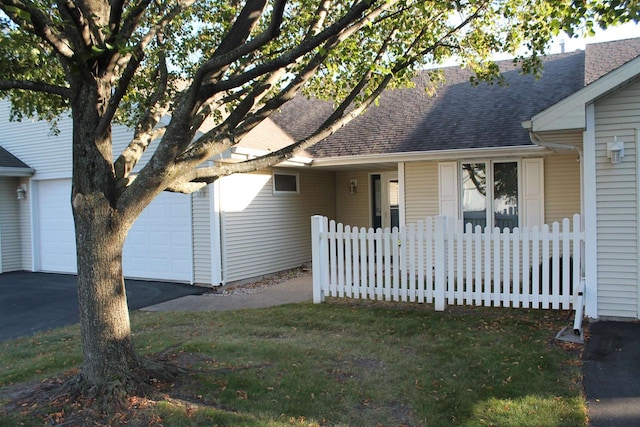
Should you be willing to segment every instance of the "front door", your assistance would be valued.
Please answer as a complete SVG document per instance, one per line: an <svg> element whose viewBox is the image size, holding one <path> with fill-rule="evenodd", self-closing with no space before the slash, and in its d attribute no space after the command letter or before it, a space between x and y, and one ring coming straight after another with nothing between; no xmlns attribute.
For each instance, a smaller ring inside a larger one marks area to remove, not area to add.
<svg viewBox="0 0 640 427"><path fill-rule="evenodd" d="M397 172L385 172L371 175L371 198L372 202L371 209L372 224L373 228L386 228L399 227L399 189L398 176Z"/></svg>

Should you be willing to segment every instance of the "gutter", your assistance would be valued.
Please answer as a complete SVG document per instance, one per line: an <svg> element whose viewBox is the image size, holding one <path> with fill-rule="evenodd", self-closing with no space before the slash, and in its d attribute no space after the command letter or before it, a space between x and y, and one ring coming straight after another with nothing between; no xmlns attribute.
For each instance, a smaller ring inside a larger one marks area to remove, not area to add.
<svg viewBox="0 0 640 427"><path fill-rule="evenodd" d="M482 157L509 157L527 155L531 156L540 155L548 152L545 148L537 144L533 146L520 146L465 149L436 150L432 151L420 151L363 155L356 155L332 157L320 158L314 158L312 166L317 167L348 166L362 164L389 163L394 163L429 160L429 161L440 160L445 160L463 157L471 157L475 158Z"/></svg>
<svg viewBox="0 0 640 427"><path fill-rule="evenodd" d="M236 155L243 156L246 160L250 160L259 157L267 155L271 152L267 150L262 150L249 148L240 146L235 146L237 147L232 147L231 151L232 155ZM294 156L289 159L274 166L303 166L308 165L312 163L313 159L308 157L298 156Z"/></svg>
<svg viewBox="0 0 640 427"><path fill-rule="evenodd" d="M577 151L579 155L580 160L582 161L583 153L582 149L577 146L569 144L565 144L553 142L544 141L537 133L528 128L529 136L532 143L538 146L554 149L564 150L571 151Z"/></svg>
<svg viewBox="0 0 640 427"><path fill-rule="evenodd" d="M30 168L14 167L0 167L0 176L11 177L27 177L32 176L36 173L35 169Z"/></svg>

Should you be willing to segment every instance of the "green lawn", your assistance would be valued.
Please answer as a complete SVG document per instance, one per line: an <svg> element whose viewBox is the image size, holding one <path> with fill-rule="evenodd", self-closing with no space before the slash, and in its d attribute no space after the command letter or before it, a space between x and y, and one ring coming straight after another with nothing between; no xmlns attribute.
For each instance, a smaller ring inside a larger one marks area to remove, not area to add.
<svg viewBox="0 0 640 427"><path fill-rule="evenodd" d="M579 351L562 347L552 338L565 323L565 312L501 309L457 308L438 314L430 306L360 302L349 303L333 301L323 305L301 304L249 311L196 313L132 313L135 340L141 354L160 354L190 369L190 373L163 391L163 398L138 406L136 418L166 426L217 425L278 426L284 425L405 426L585 426L586 411L580 383ZM0 344L0 384L3 388L23 382L59 376L78 367L81 361L77 326ZM0 426L23 424L41 425L47 420L29 418L15 411L0 410Z"/></svg>

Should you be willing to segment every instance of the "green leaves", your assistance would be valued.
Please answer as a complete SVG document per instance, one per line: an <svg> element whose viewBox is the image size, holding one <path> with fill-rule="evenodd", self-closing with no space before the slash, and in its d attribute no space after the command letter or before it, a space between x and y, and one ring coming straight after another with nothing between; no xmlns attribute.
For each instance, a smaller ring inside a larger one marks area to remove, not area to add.
<svg viewBox="0 0 640 427"><path fill-rule="evenodd" d="M215 96L229 98L227 111L232 111L242 98L238 95L259 84L269 73L244 80L240 77L262 65L282 60L284 73L278 82L271 82L271 91L264 99L273 97L314 59L323 58L322 67L312 76L305 76L304 93L339 103L345 99L363 76L369 75L370 79L355 99L356 104L364 100L387 75L394 75L391 87L409 86L414 70L435 66L453 57L476 72L474 82L499 80L499 75L489 59L497 52L509 52L522 62L524 72L540 73L539 59L553 36L564 30L572 34L592 32L594 27L640 20L640 6L634 0L493 0L440 0L428 2L413 0L390 2L371 0L365 13L339 27L335 27L355 4L350 0L334 0L328 9L320 8L322 1L296 0L287 3L279 36L233 61L221 70L218 81L238 78L239 85ZM147 107L156 86L157 53L162 49L169 61L170 89L164 99L168 104L178 88L191 80L201 66L213 57L218 46L237 19L244 3L221 0L200 0L181 13L172 14L173 2L153 2L136 20L126 21L136 27L126 36L121 33L122 27L110 27L88 19L90 33L98 36L82 41L80 29L65 10L58 10L58 3L46 0L36 3L49 18L54 31L64 37L76 55L76 63L64 64L50 44L18 27L17 23L34 19L30 13L13 5L2 5L5 16L0 16L0 60L5 65L0 71L0 80L26 80L68 87L72 73L112 71L111 82L117 82L129 61L143 59L119 106L117 119L133 125ZM67 106L66 102L49 95L29 95L25 91L4 93L11 98L15 119L34 115L40 118L58 116ZM323 43L307 54L283 60L313 35L311 29L318 32L332 27L340 44ZM268 4L248 42L267 28L273 18L274 8ZM118 15L128 18L137 13L136 6L127 4ZM363 21L362 27L354 28L366 14L383 5L383 11ZM162 36L162 46L152 36L144 43L144 50L137 51L139 44L151 34ZM106 67L103 71L90 68L98 65Z"/></svg>

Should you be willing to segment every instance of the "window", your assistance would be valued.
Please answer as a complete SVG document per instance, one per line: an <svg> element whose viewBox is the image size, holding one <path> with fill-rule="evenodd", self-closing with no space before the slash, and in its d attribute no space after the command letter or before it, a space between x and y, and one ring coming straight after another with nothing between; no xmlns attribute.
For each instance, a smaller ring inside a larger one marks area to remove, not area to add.
<svg viewBox="0 0 640 427"><path fill-rule="evenodd" d="M273 172L273 190L274 194L299 194L298 175L297 173L289 173Z"/></svg>
<svg viewBox="0 0 640 427"><path fill-rule="evenodd" d="M470 223L474 226L479 225L483 227L487 226L512 229L519 226L518 208L519 204L519 193L518 162L497 162L461 163L462 191L462 217L465 224Z"/></svg>
<svg viewBox="0 0 640 427"><path fill-rule="evenodd" d="M544 163L542 158L526 158L517 161L513 161L443 162L439 163L438 168L439 185L438 186L440 215L462 220L473 225L506 228L541 226L544 222Z"/></svg>

